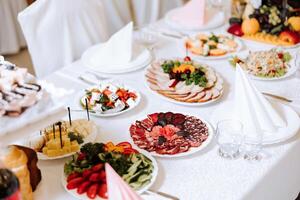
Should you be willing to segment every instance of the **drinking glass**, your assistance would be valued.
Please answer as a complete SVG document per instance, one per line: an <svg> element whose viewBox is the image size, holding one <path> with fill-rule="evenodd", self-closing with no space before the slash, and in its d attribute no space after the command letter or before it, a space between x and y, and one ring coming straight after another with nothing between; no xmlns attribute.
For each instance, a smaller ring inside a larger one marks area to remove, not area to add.
<svg viewBox="0 0 300 200"><path fill-rule="evenodd" d="M136 42L142 45L147 48L150 52L153 60L154 58L155 60L155 51L154 47L157 43L158 42L158 38L157 36L142 29L143 30L139 30L134 33L134 38Z"/></svg>
<svg viewBox="0 0 300 200"><path fill-rule="evenodd" d="M217 142L219 146L219 150L218 151L220 156L223 157L233 159L231 158L236 158L238 157L240 153L239 151L241 144L243 140L243 126L241 122L237 120L224 120L217 123Z"/></svg>
<svg viewBox="0 0 300 200"><path fill-rule="evenodd" d="M244 138L243 143L241 147L241 151L243 155L243 158L247 160L259 160L261 159L261 155L260 155L262 148L262 144L263 134L261 133L254 133L252 134L248 134L244 136Z"/></svg>

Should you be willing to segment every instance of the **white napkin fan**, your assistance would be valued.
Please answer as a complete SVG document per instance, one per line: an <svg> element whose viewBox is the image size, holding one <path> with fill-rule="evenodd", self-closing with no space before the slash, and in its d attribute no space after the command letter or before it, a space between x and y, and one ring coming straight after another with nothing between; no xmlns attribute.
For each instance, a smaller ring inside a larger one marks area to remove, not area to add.
<svg viewBox="0 0 300 200"><path fill-rule="evenodd" d="M122 64L130 62L132 57L132 41L133 23L131 22L124 27L120 30L111 36L109 40L105 43L104 43L102 48L98 50L98 57L94 57L94 63L98 61L104 64Z"/></svg>
<svg viewBox="0 0 300 200"><path fill-rule="evenodd" d="M230 119L236 119L242 122L244 127L244 134L248 135L253 134L262 134L263 136L262 144L272 144L285 141L297 134L300 127L300 119L296 112L291 108L277 101L272 101L267 99L263 96L249 79L246 74L238 64L236 67L235 92L235 96L233 100L226 102L215 109L211 117L211 122L216 126L219 121Z"/></svg>
<svg viewBox="0 0 300 200"><path fill-rule="evenodd" d="M107 42L98 44L91 47L84 52L81 59L85 66L95 71L102 73L114 73L112 74L130 72L146 66L151 60L151 53L146 49L140 45L133 44L133 23L131 22L114 34Z"/></svg>
<svg viewBox="0 0 300 200"><path fill-rule="evenodd" d="M107 184L108 192L108 199L111 200L123 200L127 199L134 200L142 200L142 198L123 180L108 163L105 163L105 168Z"/></svg>
<svg viewBox="0 0 300 200"><path fill-rule="evenodd" d="M286 127L286 123L280 115L276 109L257 89L248 78L238 63L236 66L235 93L235 117L243 123L244 127L244 131L248 134L268 132L272 132L276 131L279 127Z"/></svg>

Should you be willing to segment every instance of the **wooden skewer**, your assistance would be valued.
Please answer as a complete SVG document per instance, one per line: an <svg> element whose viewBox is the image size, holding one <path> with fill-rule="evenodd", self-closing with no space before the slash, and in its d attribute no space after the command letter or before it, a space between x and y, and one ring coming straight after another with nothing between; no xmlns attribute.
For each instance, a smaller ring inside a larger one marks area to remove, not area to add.
<svg viewBox="0 0 300 200"><path fill-rule="evenodd" d="M55 135L55 124L53 124L53 132L54 140L56 136Z"/></svg>
<svg viewBox="0 0 300 200"><path fill-rule="evenodd" d="M85 98L86 109L88 121L90 121L89 111L87 98Z"/></svg>
<svg viewBox="0 0 300 200"><path fill-rule="evenodd" d="M62 131L61 127L62 123L60 122L58 122L59 129L60 137L61 148L63 148L62 137Z"/></svg>
<svg viewBox="0 0 300 200"><path fill-rule="evenodd" d="M69 123L71 127L72 125L71 114L70 107L66 108L68 109Z"/></svg>

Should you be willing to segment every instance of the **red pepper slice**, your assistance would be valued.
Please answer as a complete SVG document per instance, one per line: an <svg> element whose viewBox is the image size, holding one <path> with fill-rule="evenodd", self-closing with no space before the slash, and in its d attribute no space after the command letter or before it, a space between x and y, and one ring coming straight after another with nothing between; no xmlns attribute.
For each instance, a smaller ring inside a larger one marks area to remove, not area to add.
<svg viewBox="0 0 300 200"><path fill-rule="evenodd" d="M180 80L176 80L176 78L173 83L168 87L171 88L175 88L179 81Z"/></svg>
<svg viewBox="0 0 300 200"><path fill-rule="evenodd" d="M132 145L130 143L126 142L122 142L118 144L115 146L122 147L125 149L128 148L132 148Z"/></svg>

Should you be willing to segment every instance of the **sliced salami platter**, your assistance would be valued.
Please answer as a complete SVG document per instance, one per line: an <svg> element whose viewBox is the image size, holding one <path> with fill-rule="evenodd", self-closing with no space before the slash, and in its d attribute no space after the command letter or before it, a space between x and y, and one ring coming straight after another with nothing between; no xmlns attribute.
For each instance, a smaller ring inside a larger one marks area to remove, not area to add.
<svg viewBox="0 0 300 200"><path fill-rule="evenodd" d="M160 112L147 115L146 119L138 120L132 124L129 129L131 137L135 145L149 152L154 156L165 157L176 157L188 155L199 151L206 147L211 141L213 137L213 129L209 123L197 117L187 115L179 113L165 112L167 113Z"/></svg>

